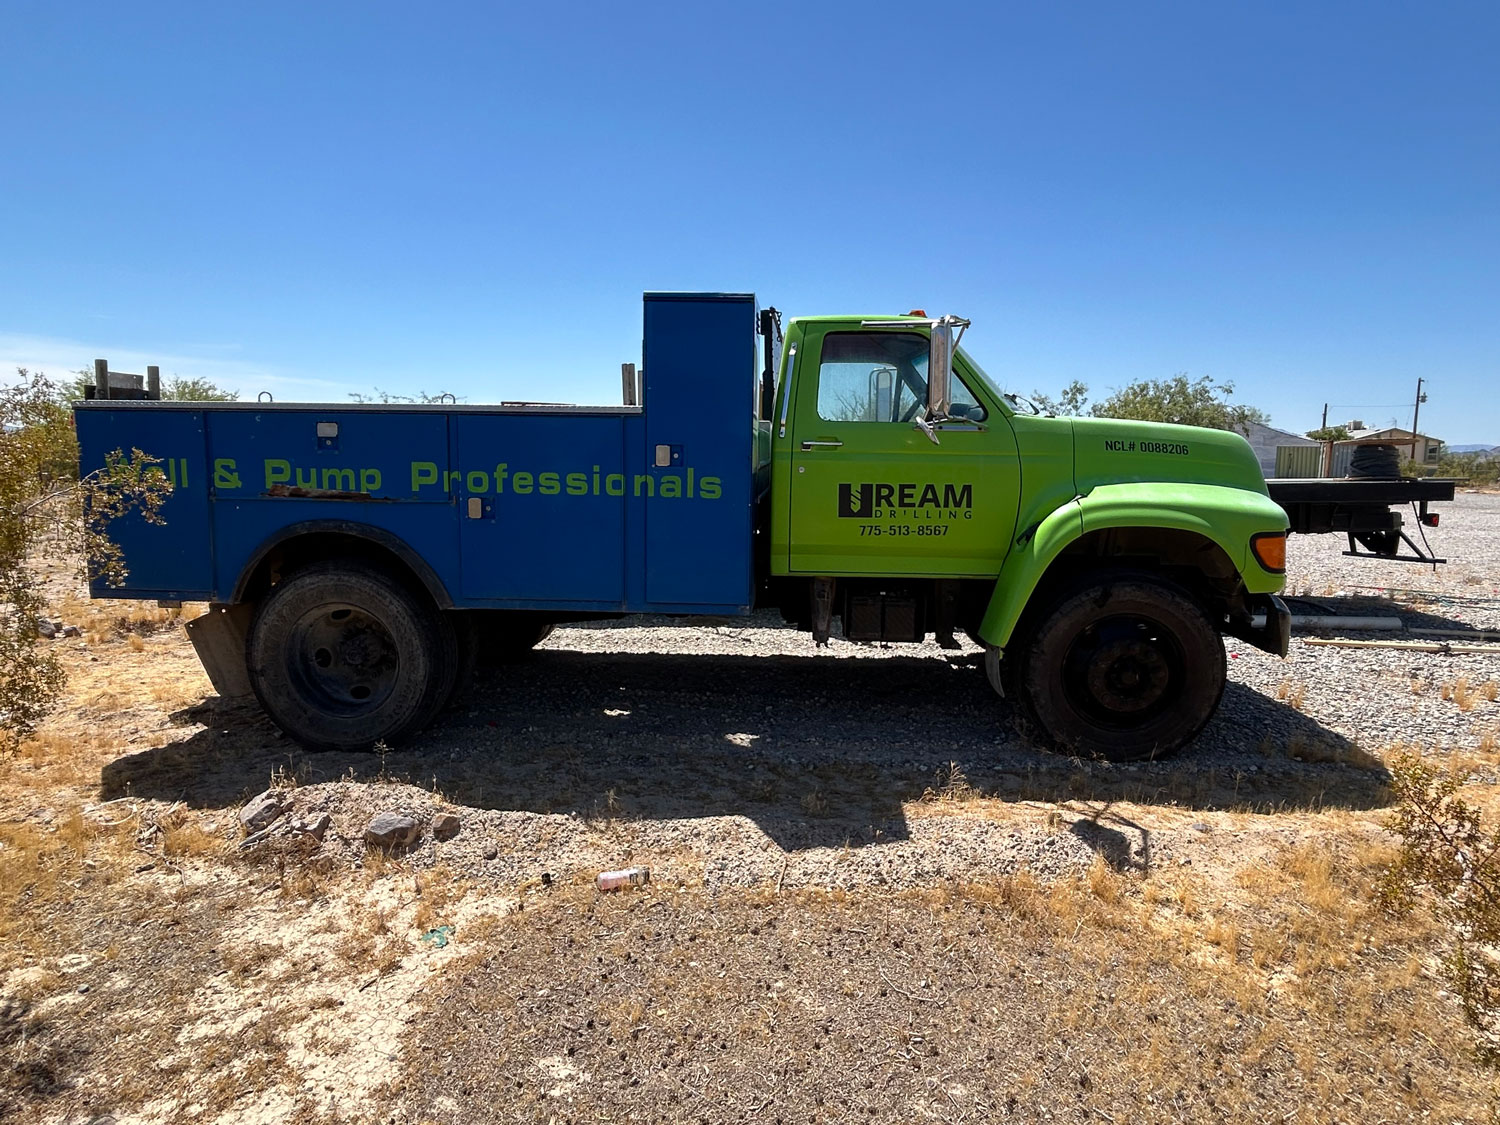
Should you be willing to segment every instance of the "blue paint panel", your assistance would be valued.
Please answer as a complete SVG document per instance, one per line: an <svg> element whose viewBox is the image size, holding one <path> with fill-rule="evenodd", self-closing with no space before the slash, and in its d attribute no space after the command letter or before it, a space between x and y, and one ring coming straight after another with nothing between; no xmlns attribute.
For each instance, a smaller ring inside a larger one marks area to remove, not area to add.
<svg viewBox="0 0 1500 1125"><path fill-rule="evenodd" d="M753 600L752 556L756 373L754 297L743 295L647 294L644 331L645 399L643 411L583 408L553 412L486 407L400 408L240 404L88 403L75 411L85 471L100 466L108 450L137 447L162 458L180 487L166 506L164 528L122 519L114 530L133 573L121 590L95 589L96 596L231 599L241 575L264 547L294 525L315 524L356 532L366 526L406 546L429 567L454 604L586 611L747 612ZM656 465L659 444L667 463Z"/></svg>
<svg viewBox="0 0 1500 1125"><path fill-rule="evenodd" d="M586 604L625 608L625 512L631 483L624 474L623 415L539 415L459 414L454 416L454 465L464 472L459 507L463 598ZM480 500L480 518L469 515L470 497Z"/></svg>
<svg viewBox="0 0 1500 1125"><path fill-rule="evenodd" d="M89 584L94 597L200 598L210 590L212 565L208 481L204 452L204 415L197 411L126 412L78 411L76 424L84 474L103 468L107 456L118 449L128 455L134 448L160 459L160 468L173 484L173 491L160 510L165 524L150 524L134 513L111 523L108 536L123 550L129 572L122 586L112 589L96 578Z"/></svg>
<svg viewBox="0 0 1500 1125"><path fill-rule="evenodd" d="M215 600L229 601L245 566L259 555L260 549L284 529L296 524L337 522L344 531L352 530L341 525L364 525L393 535L429 565L456 604L460 603L455 578L458 571L458 549L454 510L451 506L421 503L365 503L289 498L216 502L214 508L216 539L214 584Z"/></svg>
<svg viewBox="0 0 1500 1125"><path fill-rule="evenodd" d="M264 498L274 488L306 488L370 493L373 497L430 503L450 503L447 414L331 408L316 410L299 407L269 407L264 410L209 410L208 433L216 500ZM337 447L330 447L317 435L320 422L338 427Z"/></svg>
<svg viewBox="0 0 1500 1125"><path fill-rule="evenodd" d="M631 471L655 478L655 495L645 503L646 595L650 604L681 603L749 610L753 597L752 533L757 361L753 295L646 294L644 347L646 443ZM656 453L660 447L669 466L658 468Z"/></svg>

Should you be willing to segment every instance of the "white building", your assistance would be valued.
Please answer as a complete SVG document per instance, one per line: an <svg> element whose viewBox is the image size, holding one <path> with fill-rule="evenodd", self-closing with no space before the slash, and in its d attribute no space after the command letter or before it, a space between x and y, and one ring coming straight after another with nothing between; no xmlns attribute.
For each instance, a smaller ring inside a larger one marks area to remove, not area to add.
<svg viewBox="0 0 1500 1125"><path fill-rule="evenodd" d="M1255 453L1265 477L1314 477L1320 475L1321 461L1321 443L1303 436L1258 423L1249 422L1245 435Z"/></svg>

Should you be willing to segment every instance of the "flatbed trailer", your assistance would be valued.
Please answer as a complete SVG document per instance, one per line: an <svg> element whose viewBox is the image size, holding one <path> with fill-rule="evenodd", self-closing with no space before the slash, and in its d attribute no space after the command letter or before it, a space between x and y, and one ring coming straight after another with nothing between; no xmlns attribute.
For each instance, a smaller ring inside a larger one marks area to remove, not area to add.
<svg viewBox="0 0 1500 1125"><path fill-rule="evenodd" d="M1448 561L1432 554L1424 539L1420 546L1408 533L1400 506L1411 506L1418 528L1438 526L1439 514L1429 511L1429 503L1453 501L1457 482L1452 479L1379 479L1277 478L1266 480L1269 496L1287 512L1290 534L1344 533L1349 538L1345 556L1415 562L1434 565ZM1404 543L1411 553L1400 552Z"/></svg>

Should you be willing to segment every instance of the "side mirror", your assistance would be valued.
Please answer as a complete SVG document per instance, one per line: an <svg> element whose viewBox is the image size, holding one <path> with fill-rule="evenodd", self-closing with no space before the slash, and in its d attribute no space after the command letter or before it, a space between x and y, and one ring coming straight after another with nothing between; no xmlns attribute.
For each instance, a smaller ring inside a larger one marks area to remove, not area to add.
<svg viewBox="0 0 1500 1125"><path fill-rule="evenodd" d="M887 367L873 369L870 374L870 400L873 404L875 419L881 421L892 420L894 404L895 370Z"/></svg>
<svg viewBox="0 0 1500 1125"><path fill-rule="evenodd" d="M951 404L951 370L955 344L951 320L945 317L933 325L931 332L928 371L927 406L927 421L935 421L946 417Z"/></svg>

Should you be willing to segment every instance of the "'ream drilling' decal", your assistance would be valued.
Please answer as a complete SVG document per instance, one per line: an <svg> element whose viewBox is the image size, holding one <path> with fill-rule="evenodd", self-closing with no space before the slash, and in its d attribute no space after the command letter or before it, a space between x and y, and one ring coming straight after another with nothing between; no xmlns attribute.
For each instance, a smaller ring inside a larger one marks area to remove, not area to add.
<svg viewBox="0 0 1500 1125"><path fill-rule="evenodd" d="M905 483L840 483L838 487L838 517L853 519L972 519L973 493L971 484L956 485L951 483L945 485Z"/></svg>

